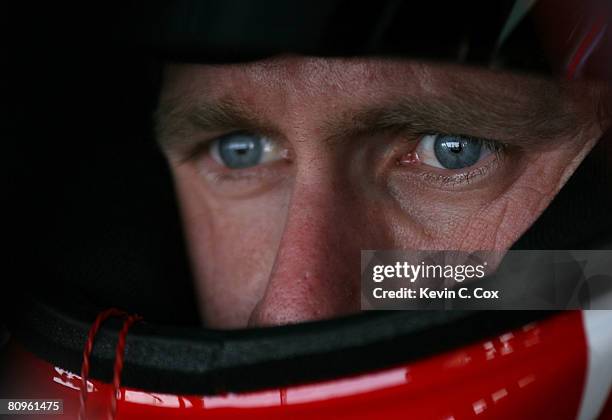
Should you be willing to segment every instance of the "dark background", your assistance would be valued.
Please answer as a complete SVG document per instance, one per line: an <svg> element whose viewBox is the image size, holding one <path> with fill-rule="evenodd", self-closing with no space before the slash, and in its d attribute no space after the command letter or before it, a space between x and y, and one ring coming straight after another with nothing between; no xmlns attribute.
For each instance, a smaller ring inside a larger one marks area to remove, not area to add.
<svg viewBox="0 0 612 420"><path fill-rule="evenodd" d="M26 2L8 7L3 14L6 47L2 67L9 72L2 77L2 131L9 190L3 201L9 212L5 219L7 266L2 277L4 302L15 305L10 293L69 289L82 291L83 298L103 307L115 306L143 314L150 320L168 323L197 323L197 317L170 175L166 164L153 139L151 127L161 69L158 60L119 41L114 26L119 9L108 7L61 5Z"/></svg>

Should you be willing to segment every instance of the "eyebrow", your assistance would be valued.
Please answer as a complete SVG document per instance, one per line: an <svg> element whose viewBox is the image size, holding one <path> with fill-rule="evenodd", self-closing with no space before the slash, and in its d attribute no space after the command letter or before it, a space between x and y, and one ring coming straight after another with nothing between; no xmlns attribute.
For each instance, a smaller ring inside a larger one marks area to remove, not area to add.
<svg viewBox="0 0 612 420"><path fill-rule="evenodd" d="M257 113L247 107L240 101L225 99L224 100L195 102L178 99L162 100L154 115L156 136L162 147L170 150L190 145L194 140L194 130L206 132L222 132L240 129L243 130L256 129L269 125L256 117Z"/></svg>
<svg viewBox="0 0 612 420"><path fill-rule="evenodd" d="M404 99L354 112L348 112L339 118L334 118L326 122L325 132L340 138L347 138L364 133L380 131L387 129L399 128L410 134L434 133L452 135L463 135L495 140L521 147L531 149L547 146L552 142L564 138L573 138L580 129L582 120L573 110L565 106L561 96L548 91L528 98L507 97L501 96L496 92L483 92L479 90L471 90L461 87L446 95L420 99L416 98Z"/></svg>
<svg viewBox="0 0 612 420"><path fill-rule="evenodd" d="M581 118L570 108L564 105L563 96L560 89L549 82L533 82L530 95L516 95L469 85L458 85L449 87L444 95L425 97L414 96L391 100L381 104L369 104L357 109L349 109L320 122L325 139L347 139L369 133L399 128L405 133L418 135L428 133L471 136L500 141L512 145L530 149L547 146L554 140L573 137L581 128ZM156 132L158 141L163 148L169 151L189 150L199 143L197 132L224 134L233 131L250 131L274 137L281 134L274 122L267 120L263 113L238 100L230 99L195 101L179 99L163 99L156 113Z"/></svg>

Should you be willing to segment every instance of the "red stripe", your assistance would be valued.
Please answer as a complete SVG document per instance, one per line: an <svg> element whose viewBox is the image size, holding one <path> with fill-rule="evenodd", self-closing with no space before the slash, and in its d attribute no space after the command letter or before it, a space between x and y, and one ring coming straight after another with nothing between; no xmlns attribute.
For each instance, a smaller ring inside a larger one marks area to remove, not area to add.
<svg viewBox="0 0 612 420"><path fill-rule="evenodd" d="M599 33L603 28L605 24L605 18L600 16L600 19L593 24L590 30L586 36L579 45L569 63L566 74L566 80L572 80L576 77L576 73L579 65L589 48L592 44Z"/></svg>

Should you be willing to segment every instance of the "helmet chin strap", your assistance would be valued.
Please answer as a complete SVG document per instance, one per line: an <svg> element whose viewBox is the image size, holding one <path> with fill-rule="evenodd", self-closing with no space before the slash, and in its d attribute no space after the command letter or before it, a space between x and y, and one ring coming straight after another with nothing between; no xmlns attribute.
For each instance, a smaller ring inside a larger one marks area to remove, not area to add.
<svg viewBox="0 0 612 420"><path fill-rule="evenodd" d="M80 406L79 415L79 420L85 420L87 416L86 404L88 392L88 382L90 367L90 360L95 338L103 322L108 319L114 317L125 318L122 328L119 333L115 354L115 360L113 372L113 389L107 415L108 420L115 420L117 412L117 398L119 397L121 382L121 372L123 368L126 339L128 331L132 324L143 319L139 315L129 314L121 310L114 308L110 308L99 313L91 327L88 334L83 353L83 359L81 373Z"/></svg>

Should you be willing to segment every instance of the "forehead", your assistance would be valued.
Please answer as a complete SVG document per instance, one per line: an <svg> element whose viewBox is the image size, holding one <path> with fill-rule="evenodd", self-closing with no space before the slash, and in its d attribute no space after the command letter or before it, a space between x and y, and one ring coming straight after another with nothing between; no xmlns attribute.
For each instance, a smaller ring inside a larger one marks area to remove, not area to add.
<svg viewBox="0 0 612 420"><path fill-rule="evenodd" d="M516 96L542 87L542 80L462 66L394 59L371 58L367 59L351 59L304 57L295 56L270 59L251 63L222 65L180 64L167 64L165 71L163 95L187 97L205 94L209 98L239 98L248 102L269 99L288 99L309 100L315 98L326 101L340 97L347 98L365 98L373 100L377 98L409 94L413 96L426 95L432 96L476 94L480 91L497 91L505 96Z"/></svg>

